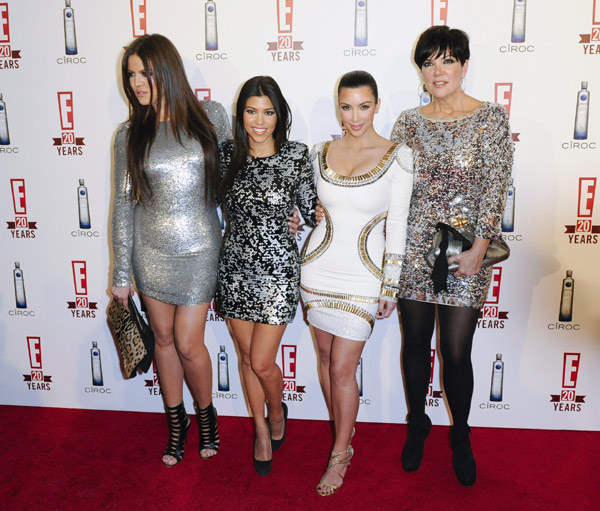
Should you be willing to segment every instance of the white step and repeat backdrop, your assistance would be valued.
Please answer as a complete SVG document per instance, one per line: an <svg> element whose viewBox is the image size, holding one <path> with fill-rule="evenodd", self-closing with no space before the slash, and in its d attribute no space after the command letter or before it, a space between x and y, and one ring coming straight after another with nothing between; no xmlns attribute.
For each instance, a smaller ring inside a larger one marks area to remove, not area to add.
<svg viewBox="0 0 600 511"><path fill-rule="evenodd" d="M387 137L399 112L419 104L419 75L410 58L418 33L435 23L464 29L471 36L472 56L465 90L479 99L500 102L508 109L516 147L514 179L505 231L513 253L510 259L496 268L488 301L482 312L474 346L475 387L470 424L478 426L600 430L598 371L600 364L600 274L598 270L600 225L600 106L589 97L600 90L600 0L395 0L215 0L12 0L0 2L0 213L2 221L0 261L0 403L7 404L115 410L162 411L159 381L153 372L126 381L105 317L109 298L110 252L111 139L117 126L127 118L127 106L120 88L119 65L124 45L144 33L161 33L171 38L182 54L189 80L199 97L220 101L231 114L238 89L248 77L267 73L279 82L293 110L292 138L311 145L341 135L334 104L335 81L346 71L365 68L378 79L383 103L375 127ZM379 321L357 372L361 390L360 421L404 422L406 407L399 362L401 345L397 318ZM283 338L280 356L287 400L292 418L323 419L328 417L318 381L313 339L300 310ZM238 369L238 357L224 322L211 311L205 340L214 362L214 401L221 415L247 415ZM435 424L449 424L440 381L436 341L432 342L432 378L426 407ZM297 233L301 245L309 229Z"/></svg>

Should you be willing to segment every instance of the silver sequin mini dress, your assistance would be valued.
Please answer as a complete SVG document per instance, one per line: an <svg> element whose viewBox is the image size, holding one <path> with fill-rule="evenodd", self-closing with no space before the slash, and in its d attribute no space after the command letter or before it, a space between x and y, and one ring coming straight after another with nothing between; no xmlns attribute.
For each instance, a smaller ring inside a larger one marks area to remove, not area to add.
<svg viewBox="0 0 600 511"><path fill-rule="evenodd" d="M457 119L432 119L422 115L419 108L408 110L401 114L393 129L392 140L406 144L413 150L415 169L414 185L408 221L406 254L400 280L400 298L480 309L486 300L491 277L492 268L483 268L473 276L457 278L449 272L446 290L435 295L431 276L432 270L426 263L425 256L431 246L437 222L451 223L452 217L460 214L474 227L476 237L496 238L501 236L501 221L509 186L513 160L513 144L506 111L502 105L487 102L471 114ZM460 197L460 212L453 204L457 202Z"/></svg>
<svg viewBox="0 0 600 511"><path fill-rule="evenodd" d="M218 311L226 317L259 323L275 325L287 324L293 321L299 302L300 263L297 243L288 226L288 220L297 204L304 221L313 227L317 198L308 147L300 142L289 141L283 144L278 153L267 157L248 157L246 164L238 173L232 185L226 194L226 207L228 226L221 253L216 301ZM223 174L228 167L233 149L233 141L224 143L221 149L221 161Z"/></svg>
<svg viewBox="0 0 600 511"><path fill-rule="evenodd" d="M114 266L113 286L130 286L132 273L139 293L164 303L180 305L195 305L211 301L216 288L217 269L221 240L221 227L215 206L207 206L205 199L205 180L203 150L199 142L181 133L182 145L175 139L170 126L161 123L149 155L146 172L154 196L147 205L136 204L130 200L126 161L126 141L128 126L125 122L117 131L114 142L114 182L112 228ZM202 102L220 140L231 137L230 125L224 108L217 102Z"/></svg>

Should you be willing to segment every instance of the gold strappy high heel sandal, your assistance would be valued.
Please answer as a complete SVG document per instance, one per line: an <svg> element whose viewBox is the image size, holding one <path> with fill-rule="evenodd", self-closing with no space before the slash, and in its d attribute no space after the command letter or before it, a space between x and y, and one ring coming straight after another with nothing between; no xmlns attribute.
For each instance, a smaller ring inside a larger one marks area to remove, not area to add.
<svg viewBox="0 0 600 511"><path fill-rule="evenodd" d="M332 468L339 477L341 478L343 483L345 474L343 475L336 469L337 465L349 465L354 453L353 447L350 444L347 449L338 453L332 452L330 458L327 469ZM321 496L328 496L336 493L342 485L338 486L327 483L321 480L316 489L317 493ZM348 456L341 461L339 457L345 454ZM325 488L332 490L328 492L324 492Z"/></svg>

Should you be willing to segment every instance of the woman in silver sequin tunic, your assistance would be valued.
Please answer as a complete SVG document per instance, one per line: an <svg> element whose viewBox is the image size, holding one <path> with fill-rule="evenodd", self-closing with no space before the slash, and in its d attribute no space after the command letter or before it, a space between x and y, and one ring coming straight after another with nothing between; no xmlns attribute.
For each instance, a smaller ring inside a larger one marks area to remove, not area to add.
<svg viewBox="0 0 600 511"><path fill-rule="evenodd" d="M119 128L114 139L114 182L112 224L114 269L111 293L126 307L128 295L133 294L132 275L147 308L156 343L155 354L170 431L169 443L163 454L163 464L173 466L183 458L183 445L191 422L185 411L182 400L184 374L195 400L200 428L200 455L205 458L215 455L219 445L216 412L212 404L211 360L204 344L204 329L208 307L216 287L216 273L221 240L221 231L215 201L218 172L218 140L230 137L230 125L224 108L216 102L199 102L190 88L178 52L169 40L155 33L138 39L126 49L122 64L123 86L131 107L130 120Z"/></svg>
<svg viewBox="0 0 600 511"><path fill-rule="evenodd" d="M295 238L288 228L287 221L296 203L306 223L314 227L317 200L308 148L303 144L286 140L291 122L291 113L278 85L270 76L256 76L242 86L237 103L235 137L233 141L224 143L221 149L223 177L221 189L228 224L220 259L216 303L218 311L227 317L235 341L242 356L241 373L255 428L254 445L254 468L261 475L266 475L271 471L273 453L284 441L288 407L282 402L283 384L282 373L275 360L286 325L294 319L299 300L299 255ZM265 403L268 411L268 422L264 415Z"/></svg>
<svg viewBox="0 0 600 511"><path fill-rule="evenodd" d="M403 329L403 369L409 407L409 435L402 454L404 470L413 471L419 467L423 453L423 445L432 423L425 413L425 401L430 372L430 350L435 321L436 307L438 312L444 388L452 416L451 444L454 450L453 463L456 475L463 485L473 485L476 478L476 469L469 438L468 419L473 389L471 349L480 309L485 301L491 277L492 268L482 268L482 261L490 240L501 236L501 221L512 169L513 145L506 110L500 105L476 100L463 92L461 83L468 69L469 48L467 34L444 26L430 28L422 34L416 46L414 60L421 72L424 86L433 96L430 105L402 112L393 130L392 139L406 144L414 150L415 178L408 223L406 256L400 280L399 306ZM424 259L431 245L437 222L451 223L465 220L474 227L476 237L472 248L447 260L459 263L458 271L448 274L445 291L434 292L432 271Z"/></svg>

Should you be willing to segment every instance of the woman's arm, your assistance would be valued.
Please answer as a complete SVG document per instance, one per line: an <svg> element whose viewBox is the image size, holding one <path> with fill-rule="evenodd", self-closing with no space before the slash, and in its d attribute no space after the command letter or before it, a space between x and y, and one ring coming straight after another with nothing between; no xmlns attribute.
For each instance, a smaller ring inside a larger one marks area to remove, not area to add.
<svg viewBox="0 0 600 511"><path fill-rule="evenodd" d="M487 127L483 134L481 146L482 152L481 156L483 163L481 182L479 212L475 230L476 237L485 238L497 238L501 231L501 222L508 192L513 163L514 146L505 108L495 104L486 123Z"/></svg>
<svg viewBox="0 0 600 511"><path fill-rule="evenodd" d="M475 240L472 248L458 255L448 259L448 263L459 262L459 268L453 275L457 277L464 277L476 274L480 271L486 251L491 239L497 237L501 230L501 221L507 197L512 169L514 148L512 137L505 108L499 105L494 105L487 122L487 130L483 133L482 146L482 158L483 164L480 194L479 214L475 227Z"/></svg>
<svg viewBox="0 0 600 511"><path fill-rule="evenodd" d="M115 136L113 147L114 161L114 184L112 202L112 229L113 275L111 292L122 304L127 302L127 296L133 293L133 288L131 275L132 271L132 266L131 262L133 243L134 217L135 204L129 197L130 187L127 171L126 156L126 140L128 127L125 123L118 130Z"/></svg>
<svg viewBox="0 0 600 511"><path fill-rule="evenodd" d="M405 252L407 224L413 185L413 163L412 152L406 145L400 145L396 151L396 158L399 165L392 168L391 196L386 223L386 236L384 262L383 268L384 278L381 289L380 299L396 303L399 287L399 281L402 265L402 260ZM377 317L385 317L379 313Z"/></svg>
<svg viewBox="0 0 600 511"><path fill-rule="evenodd" d="M296 203L305 222L312 227L316 227L316 221L315 216L317 204L317 196L314 176L314 172L308 149L303 143L302 153L298 163L299 171L299 180L296 192Z"/></svg>

